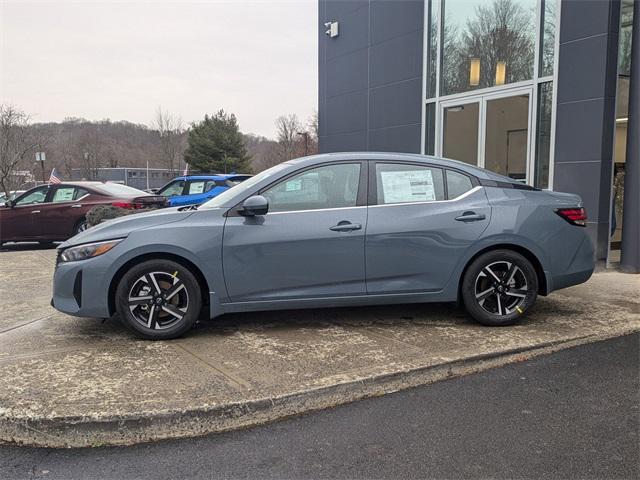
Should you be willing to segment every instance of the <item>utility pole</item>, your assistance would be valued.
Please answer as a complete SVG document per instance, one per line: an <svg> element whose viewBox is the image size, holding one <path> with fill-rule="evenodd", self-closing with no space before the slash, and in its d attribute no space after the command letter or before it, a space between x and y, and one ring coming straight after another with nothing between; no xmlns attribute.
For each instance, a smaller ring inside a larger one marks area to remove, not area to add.
<svg viewBox="0 0 640 480"><path fill-rule="evenodd" d="M299 135L303 137L304 139L304 156L306 156L308 155L308 151L309 133L305 131L303 132L297 132L297 135Z"/></svg>
<svg viewBox="0 0 640 480"><path fill-rule="evenodd" d="M41 168L42 178L43 184L46 183L45 172L44 165L46 158L45 152L36 152L36 161L40 163Z"/></svg>
<svg viewBox="0 0 640 480"><path fill-rule="evenodd" d="M640 0L635 0L633 18L629 94L628 123L625 170L623 216L621 256L620 270L630 273L640 273Z"/></svg>

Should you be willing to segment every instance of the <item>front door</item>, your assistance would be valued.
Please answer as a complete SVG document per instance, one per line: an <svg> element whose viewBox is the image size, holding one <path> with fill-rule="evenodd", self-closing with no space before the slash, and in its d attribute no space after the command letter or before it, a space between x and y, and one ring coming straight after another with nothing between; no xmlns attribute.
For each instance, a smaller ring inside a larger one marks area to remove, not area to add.
<svg viewBox="0 0 640 480"><path fill-rule="evenodd" d="M269 202L269 211L265 216L246 217L229 215L225 224L223 247L223 267L228 294L232 302L341 296L366 294L365 279L364 241L367 219L364 191L366 187L366 163L355 162L314 167L288 177L260 192Z"/></svg>
<svg viewBox="0 0 640 480"><path fill-rule="evenodd" d="M49 188L48 184L33 189L16 198L13 207L3 207L0 216L0 223L1 237L3 241L15 239L16 241L33 239L37 238L39 230L39 216L42 210Z"/></svg>

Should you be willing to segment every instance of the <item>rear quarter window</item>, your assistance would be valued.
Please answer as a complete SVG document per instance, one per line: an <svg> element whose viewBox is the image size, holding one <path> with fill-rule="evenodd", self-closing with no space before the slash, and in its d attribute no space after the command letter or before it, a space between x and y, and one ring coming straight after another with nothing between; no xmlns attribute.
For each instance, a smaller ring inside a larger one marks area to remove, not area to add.
<svg viewBox="0 0 640 480"><path fill-rule="evenodd" d="M446 170L447 187L448 199L454 199L462 195L473 188L473 185L470 177L452 170Z"/></svg>

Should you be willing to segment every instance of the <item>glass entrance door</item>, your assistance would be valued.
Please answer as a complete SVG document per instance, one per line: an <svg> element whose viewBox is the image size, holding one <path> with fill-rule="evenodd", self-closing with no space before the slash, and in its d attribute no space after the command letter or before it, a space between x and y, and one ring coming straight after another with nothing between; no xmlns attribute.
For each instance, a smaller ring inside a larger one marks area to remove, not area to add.
<svg viewBox="0 0 640 480"><path fill-rule="evenodd" d="M490 170L524 182L529 179L531 143L532 90L530 88L497 95L487 95L459 101L451 100L441 103L441 153L444 157L459 160L486 168Z"/></svg>

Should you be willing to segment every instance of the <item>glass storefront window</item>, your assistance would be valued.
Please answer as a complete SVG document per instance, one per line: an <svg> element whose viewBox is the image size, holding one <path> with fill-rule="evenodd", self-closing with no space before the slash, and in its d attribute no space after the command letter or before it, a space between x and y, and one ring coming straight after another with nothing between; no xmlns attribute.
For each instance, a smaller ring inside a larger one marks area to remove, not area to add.
<svg viewBox="0 0 640 480"><path fill-rule="evenodd" d="M550 159L551 137L552 96L552 82L545 82L538 85L538 99L536 137L536 152L534 174L534 185L539 188L548 188L549 184L549 171Z"/></svg>
<svg viewBox="0 0 640 480"><path fill-rule="evenodd" d="M445 0L440 88L440 94L445 95L532 79L535 53L535 34L536 0Z"/></svg>
<svg viewBox="0 0 640 480"><path fill-rule="evenodd" d="M553 75L556 25L556 2L559 0L542 0L541 21L541 39L540 52L539 75L541 77Z"/></svg>
<svg viewBox="0 0 640 480"><path fill-rule="evenodd" d="M518 95L488 100L486 104L485 167L494 172L519 180L526 180L526 170L528 153L529 95Z"/></svg>
<svg viewBox="0 0 640 480"><path fill-rule="evenodd" d="M438 39L439 39L438 24L438 13L440 0L430 0L426 2L428 24L427 53L427 98L431 98L435 97L436 93L437 63Z"/></svg>
<svg viewBox="0 0 640 480"><path fill-rule="evenodd" d="M478 140L479 102L466 103L467 104L448 107L444 109L444 118L443 157L459 160L476 166L478 159Z"/></svg>

